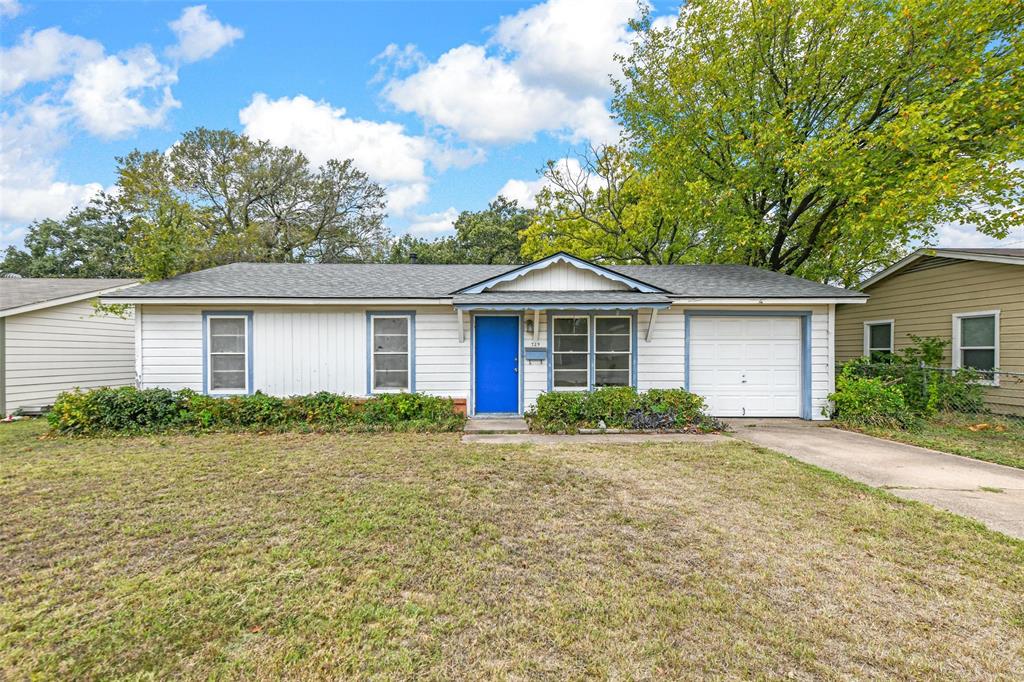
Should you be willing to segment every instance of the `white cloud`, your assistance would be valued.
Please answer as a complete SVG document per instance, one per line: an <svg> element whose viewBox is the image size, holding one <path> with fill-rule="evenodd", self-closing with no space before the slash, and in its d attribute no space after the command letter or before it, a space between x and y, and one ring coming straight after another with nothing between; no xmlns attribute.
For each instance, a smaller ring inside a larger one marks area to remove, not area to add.
<svg viewBox="0 0 1024 682"><path fill-rule="evenodd" d="M571 95L605 95L610 92L610 76L621 73L613 55L627 53L629 49L628 21L637 14L637 3L633 0L603 0L599 3L582 0L550 0L500 20L493 41L516 54L513 65L526 82L556 87Z"/></svg>
<svg viewBox="0 0 1024 682"><path fill-rule="evenodd" d="M1015 246L1024 237L1024 233L1012 233L1005 241L980 233L974 226L956 222L938 224L935 239L929 241L929 245L948 248L970 248L1003 247Z"/></svg>
<svg viewBox="0 0 1024 682"><path fill-rule="evenodd" d="M536 196L545 188L551 186L551 182L543 175L534 179L510 179L499 189L494 198L495 199L499 196L516 200L521 207L528 208L536 208ZM554 162L555 169L560 172L572 178L581 177L585 172L577 158L565 157ZM592 189L596 189L602 185L601 177L587 172L585 180L587 185Z"/></svg>
<svg viewBox="0 0 1024 682"><path fill-rule="evenodd" d="M74 184L57 180L57 166L52 156L66 141L61 131L63 123L61 110L40 100L23 107L18 113L0 115L0 249L11 243L20 242L25 233L25 225L34 220L50 217L61 218L73 207L86 204L92 196L104 188L98 183Z"/></svg>
<svg viewBox="0 0 1024 682"><path fill-rule="evenodd" d="M17 0L0 0L0 17L12 18L17 16L22 12L23 8Z"/></svg>
<svg viewBox="0 0 1024 682"><path fill-rule="evenodd" d="M0 61L3 65L0 75L0 92L11 92L28 83L47 80L70 74L82 64L101 59L104 53L103 45L95 41L65 33L55 26L35 32L27 31L21 35L17 45L0 50Z"/></svg>
<svg viewBox="0 0 1024 682"><path fill-rule="evenodd" d="M459 211L453 207L450 207L444 211L415 217L411 222L407 231L411 234L429 234L434 235L452 230L456 219L458 218Z"/></svg>
<svg viewBox="0 0 1024 682"><path fill-rule="evenodd" d="M392 45L378 58L403 61L396 66L417 67L410 75L390 78L383 95L399 110L418 114L431 123L453 131L465 139L481 143L510 143L531 140L538 132L553 131L573 141L613 142L619 133L604 103L611 92L609 74L616 71L614 54L628 50L628 18L637 11L634 3L624 0L602 3L588 3L575 0L551 0L500 20L490 45L463 44L446 52L431 64L414 60L409 46L401 50Z"/></svg>
<svg viewBox="0 0 1024 682"><path fill-rule="evenodd" d="M235 27L224 24L210 15L205 5L197 5L185 9L177 20L170 22L169 26L178 39L178 43L167 51L170 56L186 62L194 62L211 57L221 49L244 37L243 31Z"/></svg>
<svg viewBox="0 0 1024 682"><path fill-rule="evenodd" d="M273 100L258 92L239 114L245 135L300 150L315 164L319 165L331 159L352 159L357 167L388 188L388 209L395 214L402 214L427 199L429 185L427 171L428 162L439 169L472 164L480 159L478 154L449 149L426 137L407 134L403 125L391 122L380 122L347 117L345 108L337 108L326 102L313 100L303 95Z"/></svg>
<svg viewBox="0 0 1024 682"><path fill-rule="evenodd" d="M86 64L77 71L64 96L85 129L96 135L107 138L121 136L138 128L160 126L169 111L180 106L171 93L170 86L178 80L176 71L160 63L149 47L141 47Z"/></svg>

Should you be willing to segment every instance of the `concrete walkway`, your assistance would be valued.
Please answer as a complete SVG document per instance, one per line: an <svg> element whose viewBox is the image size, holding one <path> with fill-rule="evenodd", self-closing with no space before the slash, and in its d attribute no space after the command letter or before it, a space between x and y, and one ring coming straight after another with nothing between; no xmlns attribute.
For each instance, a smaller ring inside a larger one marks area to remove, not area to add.
<svg viewBox="0 0 1024 682"><path fill-rule="evenodd" d="M716 434L660 433L645 434L641 433L623 434L577 434L565 435L561 434L471 433L467 432L462 438L463 443L508 444L524 444L555 445L581 443L631 444L649 442L676 442L707 443L728 442L728 437Z"/></svg>
<svg viewBox="0 0 1024 682"><path fill-rule="evenodd" d="M727 421L736 438L784 453L802 461L828 469L908 499L917 500L979 521L993 529L1024 540L1024 470L1013 468L872 437L802 420L774 419L733 419Z"/></svg>

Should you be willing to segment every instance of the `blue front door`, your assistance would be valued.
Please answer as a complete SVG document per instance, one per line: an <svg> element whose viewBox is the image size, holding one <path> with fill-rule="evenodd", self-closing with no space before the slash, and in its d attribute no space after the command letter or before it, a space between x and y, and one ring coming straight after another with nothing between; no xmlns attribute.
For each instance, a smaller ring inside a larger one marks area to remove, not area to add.
<svg viewBox="0 0 1024 682"><path fill-rule="evenodd" d="M519 377L518 373L519 355L519 318L515 316L476 316L475 321L475 378L474 389L476 413L519 413Z"/></svg>

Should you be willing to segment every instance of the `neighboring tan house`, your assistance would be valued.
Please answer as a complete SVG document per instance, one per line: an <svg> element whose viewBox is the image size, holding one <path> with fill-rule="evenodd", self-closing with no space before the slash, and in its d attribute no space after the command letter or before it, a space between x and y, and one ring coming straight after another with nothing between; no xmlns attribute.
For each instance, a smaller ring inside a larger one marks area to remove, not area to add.
<svg viewBox="0 0 1024 682"><path fill-rule="evenodd" d="M722 416L780 416L820 419L834 380L834 310L837 303L864 302L862 294L768 271L737 265L600 266L562 252L528 265L328 264L233 264L200 271L102 296L103 302L135 304L138 373L142 387L187 388L214 396L262 392L282 396L327 391L358 396L413 390L463 401L472 415L519 415L545 391L581 391L603 386L632 386L640 389L685 387L706 397L711 413Z"/></svg>
<svg viewBox="0 0 1024 682"><path fill-rule="evenodd" d="M87 388L135 384L135 324L133 319L96 313L93 304L97 297L136 284L132 279L73 279L21 278L0 276L0 417L16 412L39 412L52 404L59 393L76 387Z"/></svg>
<svg viewBox="0 0 1024 682"><path fill-rule="evenodd" d="M922 337L939 337L950 341L943 364L947 367L972 367L979 370L999 369L1008 372L1024 372L1024 249L1001 248L973 249L921 249L868 279L859 288L870 297L866 305L838 307L836 353L839 363L856 357L890 352L911 346L910 334ZM1012 375L996 375L986 390L986 401L996 412L1024 414L1024 381Z"/></svg>

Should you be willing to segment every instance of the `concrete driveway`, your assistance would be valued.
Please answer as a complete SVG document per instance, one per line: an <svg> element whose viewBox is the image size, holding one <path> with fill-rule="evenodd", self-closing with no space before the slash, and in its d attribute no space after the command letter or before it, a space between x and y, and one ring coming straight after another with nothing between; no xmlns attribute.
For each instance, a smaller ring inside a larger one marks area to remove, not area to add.
<svg viewBox="0 0 1024 682"><path fill-rule="evenodd" d="M990 528L1024 540L1024 470L998 465L846 431L813 422L783 419L726 419L736 438L784 453L802 461L842 474L850 478L888 491L898 496L923 502L980 521Z"/></svg>

